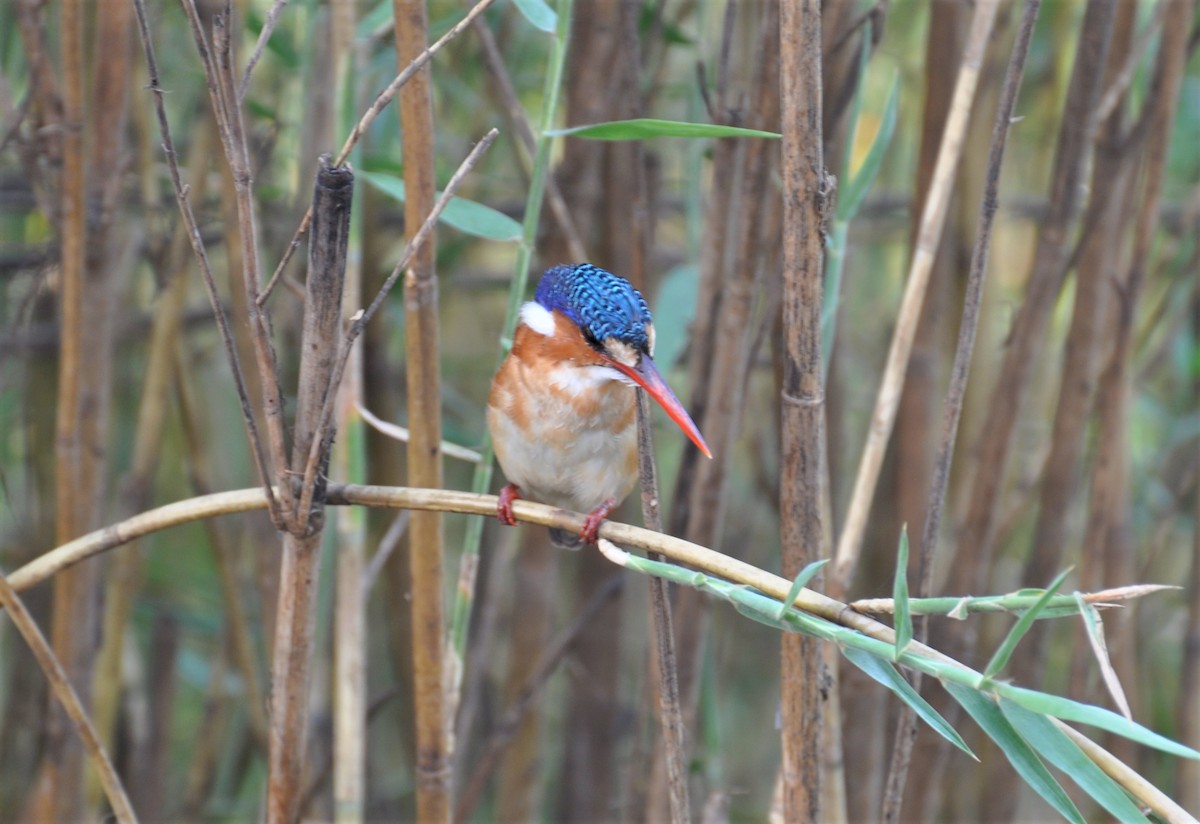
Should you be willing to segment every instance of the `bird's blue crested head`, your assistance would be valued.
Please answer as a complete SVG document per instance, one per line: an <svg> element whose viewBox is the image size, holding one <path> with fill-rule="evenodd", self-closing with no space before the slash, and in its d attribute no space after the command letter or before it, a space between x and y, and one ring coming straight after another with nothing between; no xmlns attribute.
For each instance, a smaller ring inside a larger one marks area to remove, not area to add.
<svg viewBox="0 0 1200 824"><path fill-rule="evenodd" d="M643 296L626 279L587 263L552 267L543 274L535 294L535 301L548 310L562 312L576 324L590 343L602 349L606 340L615 339L632 347L639 352L648 353L652 347L653 331L651 312Z"/></svg>

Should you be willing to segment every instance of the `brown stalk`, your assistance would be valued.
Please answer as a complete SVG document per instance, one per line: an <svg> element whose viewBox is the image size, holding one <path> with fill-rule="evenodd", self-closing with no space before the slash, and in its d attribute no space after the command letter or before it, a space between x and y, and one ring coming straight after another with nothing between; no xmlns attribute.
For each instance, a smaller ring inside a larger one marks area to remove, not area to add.
<svg viewBox="0 0 1200 824"><path fill-rule="evenodd" d="M126 793L79 696L72 686L68 675L10 582L0 572L0 601L30 648L50 683L53 693L63 708L99 776L114 816L123 824L137 820Z"/></svg>
<svg viewBox="0 0 1200 824"><path fill-rule="evenodd" d="M298 819L306 754L309 692L313 654L321 539L324 525L324 485L333 433L319 425L324 407L336 393L337 385L331 379L339 349L342 322L341 313L354 176L344 167L331 167L327 156L322 158L313 191L313 222L306 292L292 465L299 468L315 445L320 449L320 471L305 532L288 530L284 535L272 674L267 819L274 824L286 824Z"/></svg>
<svg viewBox="0 0 1200 824"><path fill-rule="evenodd" d="M84 126L84 5L78 0L63 3L60 11L61 59L63 68L62 169L60 180L60 287L59 310L60 337L55 446L55 533L61 543L92 527L89 498L95 499L95 490L84 485L85 447L81 403L88 380L83 371L87 341L83 309L88 290L84 280L87 243ZM91 667L90 636L95 616L91 608L99 571L93 566L71 572L55 581L51 631L53 650L64 667L65 677L82 685L82 702L90 702ZM84 816L82 754L79 743L69 735L66 714L52 706L47 721L47 734L38 783L31 801L37 817L44 820L76 819Z"/></svg>
<svg viewBox="0 0 1200 824"><path fill-rule="evenodd" d="M820 350L820 309L822 302L824 253L822 228L828 216L829 183L822 155L822 85L820 4L814 0L782 0L780 17L781 173L783 184L783 373L781 391L781 467L780 494L782 575L794 577L806 564L825 554L822 491L824 479L824 396ZM816 640L786 633L781 640L782 810L787 822L820 821L821 776L820 649Z"/></svg>
<svg viewBox="0 0 1200 824"><path fill-rule="evenodd" d="M986 181L980 209L975 245L972 256L951 380L943 406L942 432L926 507L926 515L919 551L917 597L928 595L932 590L938 538L976 335L998 198L999 180L1013 114L1034 29L1042 0L1027 0L1024 6L1017 36L1008 65L993 128L987 164ZM915 714L906 706L900 710L880 816L885 823L901 821L902 803L912 749L917 730ZM923 644L928 634L928 616L918 619L914 637ZM919 690L922 678L919 672L911 675L913 688Z"/></svg>
<svg viewBox="0 0 1200 824"><path fill-rule="evenodd" d="M524 720L532 710L534 703L542 694L549 680L570 651L581 633L597 615L601 607L621 591L622 575L610 577L596 592L570 624L562 629L546 646L530 676L498 721L464 789L455 811L454 822L467 821L481 798L489 780L505 750L516 736Z"/></svg>
<svg viewBox="0 0 1200 824"><path fill-rule="evenodd" d="M450 785L452 773L448 717L444 684L445 625L443 595L443 525L438 513L414 513L410 521L413 635L414 687L416 722L416 752L417 818L425 822L448 822L451 817ZM404 297L407 364L408 419L410 424L409 481L414 485L440 489L443 483L438 313L438 280L436 274L436 247L431 228L428 242L416 245L405 279ZM435 154L431 71L426 63L399 92L406 193L405 222L408 227L418 226L436 208ZM425 0L393 0L397 64L403 66L416 60L428 47L428 20Z"/></svg>
<svg viewBox="0 0 1200 824"><path fill-rule="evenodd" d="M684 746L684 724L678 681L675 637L673 629L669 587L664 579L652 578L649 583L651 619L654 630L651 640L652 652L657 663L656 684L659 704L662 750L665 762L671 824L681 824L690 820L690 816ZM637 412L640 494L644 527L655 532L662 532L657 471L654 456L649 401L644 390L637 390ZM665 560L658 553L648 555L653 560Z"/></svg>
<svg viewBox="0 0 1200 824"><path fill-rule="evenodd" d="M440 49L457 36L478 16L496 0L479 0L464 17L440 38L414 57L377 97L350 133L334 160L335 167L344 164L354 147L373 122L392 100L400 89L422 69ZM296 230L272 276L257 298L257 305L261 306L269 296L300 244L301 239L311 225L312 213L310 208ZM183 0L189 3L194 0Z"/></svg>
<svg viewBox="0 0 1200 824"><path fill-rule="evenodd" d="M242 268L240 272L241 286L246 298L247 320L251 331L262 398L262 413L267 432L267 442L278 487L282 519L286 528L300 536L304 529L296 525L297 519L291 486L288 482L288 466L283 402L276 356L268 318L260 309L258 302L260 283L257 222L253 199L253 180L240 103L236 102L234 65L231 35L229 31L231 9L227 1L225 11L214 15L212 54L208 49L194 0L182 0L204 67L214 114L235 189Z"/></svg>
<svg viewBox="0 0 1200 824"><path fill-rule="evenodd" d="M217 325L231 368L250 445L265 493L270 503L270 510L277 521L278 507L271 484L271 475L256 424L240 362L227 317L219 297L202 237L188 198L189 189L182 181L179 170L177 156L166 115L156 58L150 33L144 0L134 0L140 35L147 64L149 87L154 99L164 154L168 164L173 188L190 244L196 257Z"/></svg>
<svg viewBox="0 0 1200 824"><path fill-rule="evenodd" d="M924 207L904 293L852 495L837 548L831 582L836 593L847 593L856 568L887 444L890 437L906 374L908 362L935 255L940 242L980 71L998 5L997 0L981 0L975 7L936 166Z"/></svg>

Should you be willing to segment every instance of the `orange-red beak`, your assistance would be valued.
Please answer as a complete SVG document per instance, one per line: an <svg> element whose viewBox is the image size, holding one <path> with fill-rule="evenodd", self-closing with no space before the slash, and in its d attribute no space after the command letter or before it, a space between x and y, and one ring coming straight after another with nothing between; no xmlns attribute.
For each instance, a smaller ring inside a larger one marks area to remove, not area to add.
<svg viewBox="0 0 1200 824"><path fill-rule="evenodd" d="M636 367L629 367L613 359L605 357L609 364L626 375L646 391L664 410L704 455L711 460L712 454L698 428L686 410L666 383L650 356L642 354Z"/></svg>

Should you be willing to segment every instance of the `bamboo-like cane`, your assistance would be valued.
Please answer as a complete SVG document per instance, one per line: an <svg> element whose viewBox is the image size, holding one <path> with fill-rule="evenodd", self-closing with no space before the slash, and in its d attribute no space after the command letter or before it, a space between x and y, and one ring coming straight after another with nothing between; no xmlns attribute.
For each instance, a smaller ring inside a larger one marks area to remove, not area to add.
<svg viewBox="0 0 1200 824"><path fill-rule="evenodd" d="M824 554L824 508L822 504L824 477L825 409L820 347L820 324L824 267L823 228L828 214L828 185L822 150L822 66L820 4L815 0L785 0L780 7L780 71L783 199L783 373L781 391L781 458L780 497L781 563L784 576L792 576ZM821 777L820 648L814 639L787 634L781 639L782 805L784 819L790 822L820 821Z"/></svg>

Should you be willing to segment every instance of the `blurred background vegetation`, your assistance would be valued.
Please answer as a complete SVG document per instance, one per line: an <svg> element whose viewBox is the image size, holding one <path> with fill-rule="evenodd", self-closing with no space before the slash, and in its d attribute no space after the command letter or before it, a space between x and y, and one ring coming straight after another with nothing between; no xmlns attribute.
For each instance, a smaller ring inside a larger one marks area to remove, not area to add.
<svg viewBox="0 0 1200 824"><path fill-rule="evenodd" d="M1067 255L1021 389L996 384L1014 320L1022 308L1039 231L1056 206L1050 183L1087 3L1045 0L1035 32L1008 147L979 333L948 494L935 594L985 594L1046 585L1059 568L1076 564L1072 587L1095 589L1143 581L1183 586L1130 607L1110 624L1109 648L1138 720L1196 748L1200 740L1200 616L1197 469L1200 464L1200 68L1194 12L1181 93L1173 113L1156 231L1140 291L1127 284L1140 178L1166 0L1117 0L1103 90L1127 63L1134 71L1114 110L1125 144L1101 127L1083 167L1081 215L1066 224ZM134 18L123 0L84 3L83 74L64 68L60 2L0 3L0 567L8 572L71 537L173 500L257 483L225 357L170 188ZM658 362L722 458L717 471L698 465L678 430L661 425L657 440L666 529L766 569L779 570L780 177L774 140L760 162L746 139L561 140L554 142L552 174L574 229L543 208L532 271L579 256L628 277L646 293L656 317ZM70 596L43 584L24 597L57 646L145 820L255 818L267 780L263 728L279 539L259 511L164 531L92 562ZM649 689L645 581L632 575L605 591L616 570L595 553L552 550L540 530L486 525L458 720L454 781L466 787L499 735L503 748L474 820L605 820L653 818L655 702ZM844 517L911 257L914 233L972 5L954 0L825 0L825 165L841 179L864 162L897 88L896 121L871 190L849 227L827 390L828 457L834 537ZM444 438L471 448L483 441L485 397L497 359L533 160L515 122L538 123L554 35L532 25L543 4L498 0L481 18L504 73L475 26L432 60L438 186L491 126L502 134L458 194L495 211L443 221L437 233ZM770 0L576 0L558 126L647 117L779 130L776 17ZM272 272L308 204L318 154L337 149L362 109L397 72L391 0L291 0L282 9L244 99L263 270ZM1021 5L1003 1L992 33L946 226L851 598L890 594L900 525L920 532L937 447L995 108ZM778 764L779 633L685 594L676 606L695 813L709 820L762 821L770 811ZM368 514L367 554L388 548L368 599L366 816L378 820L413 817L414 785L408 564L393 512ZM226 273L238 264L233 183L222 155L193 38L177 3L154 0L147 5L178 156L240 348L248 352L243 306ZM50 723L47 684L20 637L0 621L0 811L25 811L63 731ZM394 196L405 163L394 105L373 123L356 152L354 261L369 299L395 263L407 238L403 207ZM1050 812L1001 770L954 753L915 762L907 799L914 819L1044 818ZM848 820L876 818L898 706L875 685L845 672L840 685ZM84 102L88 238L81 316L61 313L62 114L72 75ZM329 818L335 531L328 531L318 620L307 816ZM405 316L398 290L365 333L362 404L381 419L404 424ZM1056 621L1021 682L1092 702L1105 701L1076 621ZM55 464L63 323L80 325L83 469L65 494ZM545 651L598 592L605 598L538 689L514 737L501 723ZM294 397L302 304L286 285L270 301L285 397ZM1161 755L1130 750L1125 757L1192 810L1200 810L1200 778ZM354 481L404 485L404 445L370 431ZM1024 394L1000 464L978 463L997 396ZM1062 373L1081 287L1099 297L1083 371ZM240 61L251 53L273 4L235 0L232 29ZM934 631L978 635L957 648L984 660L1011 621L979 618ZM1061 502L1049 576L1031 578L1043 501ZM716 410L697 393L720 346L735 346L736 369L706 396L733 401ZM446 517L446 599L451 600L468 517ZM997 480L984 533L971 532L972 487L986 474ZM463 17L468 3L428 0L430 41ZM745 305L738 341L721 334L713 293ZM1081 385L1081 416L1065 430L1056 427L1056 409ZM469 490L474 466L448 457L444 485ZM1118 371L1112 353L1122 313L1132 321L1132 346ZM1078 446L1054 474L1048 456L1063 431ZM155 345L169 352L161 381L148 380ZM1113 192L1089 177L1099 167L1126 181ZM66 535L59 519L66 493L79 511ZM89 785L81 809L96 810L100 792ZM946 581L982 583L982 590L948 589ZM302 282L304 264L293 262L284 277ZM1118 201L1106 218L1094 195ZM637 522L636 503L613 517ZM855 96L859 126L847 134ZM198 3L206 20L220 4Z"/></svg>

